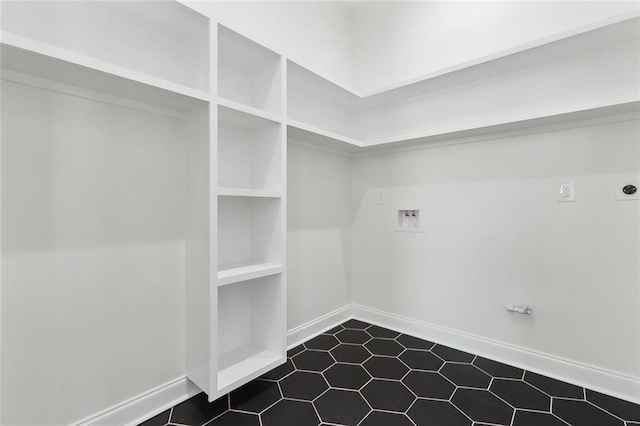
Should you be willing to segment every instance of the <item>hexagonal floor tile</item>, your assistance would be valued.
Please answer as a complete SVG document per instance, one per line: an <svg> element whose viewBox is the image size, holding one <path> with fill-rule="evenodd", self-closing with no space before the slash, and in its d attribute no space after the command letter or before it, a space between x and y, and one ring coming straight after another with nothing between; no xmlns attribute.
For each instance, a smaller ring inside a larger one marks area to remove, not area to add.
<svg viewBox="0 0 640 426"><path fill-rule="evenodd" d="M455 405L470 418L477 422L483 422L500 425L509 425L513 415L514 409L486 390L465 389L459 388L455 391L451 401Z"/></svg>
<svg viewBox="0 0 640 426"><path fill-rule="evenodd" d="M459 386L487 389L491 381L491 377L471 364L464 364L448 363L448 362L441 368L440 373L458 386Z"/></svg>
<svg viewBox="0 0 640 426"><path fill-rule="evenodd" d="M404 413L414 401L416 398L401 382L389 381L374 379L365 386L361 391L361 393L372 408L382 410L399 412Z"/></svg>
<svg viewBox="0 0 640 426"><path fill-rule="evenodd" d="M552 396L557 397L583 399L584 397L584 392L583 388L541 375L527 371L524 376L524 380L535 387Z"/></svg>
<svg viewBox="0 0 640 426"><path fill-rule="evenodd" d="M305 347L301 344L287 351L287 357L291 358L303 351L305 350Z"/></svg>
<svg viewBox="0 0 640 426"><path fill-rule="evenodd" d="M445 400L449 399L455 390L455 386L449 381L437 372L432 372L412 371L401 380L411 391L419 397L428 398L445 399Z"/></svg>
<svg viewBox="0 0 640 426"><path fill-rule="evenodd" d="M341 344L335 348L330 351L333 357L339 362L353 363L360 364L362 363L372 356L372 355L367 349L360 345L348 344Z"/></svg>
<svg viewBox="0 0 640 426"><path fill-rule="evenodd" d="M542 411L550 411L551 398L545 394L534 388L525 382L517 380L494 379L490 387L491 391L510 404L517 408L528 409Z"/></svg>
<svg viewBox="0 0 640 426"><path fill-rule="evenodd" d="M413 426L413 423L403 414L399 414L380 412L373 411L368 415L360 425L361 426Z"/></svg>
<svg viewBox="0 0 640 426"><path fill-rule="evenodd" d="M374 325L366 329L367 333L371 335L372 337L377 338L384 338L393 339L401 335L399 334L401 333Z"/></svg>
<svg viewBox="0 0 640 426"><path fill-rule="evenodd" d="M640 405L635 404L610 396L606 395L590 390L586 390L586 396L587 400L609 412L627 421L640 422Z"/></svg>
<svg viewBox="0 0 640 426"><path fill-rule="evenodd" d="M259 416L257 414L253 414L233 412L228 412L223 415L219 417L211 423L207 423L207 426L260 426Z"/></svg>
<svg viewBox="0 0 640 426"><path fill-rule="evenodd" d="M392 356L396 356L405 350L400 344L393 340L374 338L366 343L365 346L369 351L375 355Z"/></svg>
<svg viewBox="0 0 640 426"><path fill-rule="evenodd" d="M341 324L344 328L353 329L365 329L371 325L365 322L359 320L353 319L351 319Z"/></svg>
<svg viewBox="0 0 640 426"><path fill-rule="evenodd" d="M429 352L417 350L407 350L398 357L412 369L431 371L438 371L444 363L440 358Z"/></svg>
<svg viewBox="0 0 640 426"><path fill-rule="evenodd" d="M622 426L625 424L611 415L585 401L581 401L564 399L554 398L552 409L553 414L559 417L566 422L572 425L587 426Z"/></svg>
<svg viewBox="0 0 640 426"><path fill-rule="evenodd" d="M309 372L296 371L281 381L280 385L283 397L304 400L313 400L329 388L322 374Z"/></svg>
<svg viewBox="0 0 640 426"><path fill-rule="evenodd" d="M560 420L552 414L535 412L527 411L522 411L516 410L515 417L512 426L567 426L566 423Z"/></svg>
<svg viewBox="0 0 640 426"><path fill-rule="evenodd" d="M306 402L286 400L282 400L261 414L262 426L314 426L320 423L315 410L310 402Z"/></svg>
<svg viewBox="0 0 640 426"><path fill-rule="evenodd" d="M403 334L395 339L402 345L408 349L429 350L435 346L435 343L407 335Z"/></svg>
<svg viewBox="0 0 640 426"><path fill-rule="evenodd" d="M226 395L210 403L206 394L202 392L184 401L173 407L171 414L170 422L191 425L201 425L219 416L229 409L228 398Z"/></svg>
<svg viewBox="0 0 640 426"><path fill-rule="evenodd" d="M333 389L331 389L313 402L323 422L332 423L348 426L355 426L370 412L370 408L358 392ZM301 422L296 425L301 425Z"/></svg>
<svg viewBox="0 0 640 426"><path fill-rule="evenodd" d="M346 329L341 331L336 334L336 336L340 342L344 343L359 344L363 344L372 339L372 337L367 333L365 331L359 330Z"/></svg>
<svg viewBox="0 0 640 426"><path fill-rule="evenodd" d="M380 357L374 356L368 360L363 364L364 368L368 371L371 376L375 378L388 379L394 379L398 380L402 379L409 370L407 367L396 358Z"/></svg>
<svg viewBox="0 0 640 426"><path fill-rule="evenodd" d="M323 334L329 334L334 335L338 332L344 329L345 328L341 325L339 325L331 329L324 332Z"/></svg>
<svg viewBox="0 0 640 426"><path fill-rule="evenodd" d="M445 346L437 344L430 350L441 358L446 361L466 363L470 363L474 360L475 356L472 354L455 349Z"/></svg>
<svg viewBox="0 0 640 426"><path fill-rule="evenodd" d="M171 413L171 409L169 409L137 425L138 426L165 426L169 422L169 418Z"/></svg>
<svg viewBox="0 0 640 426"><path fill-rule="evenodd" d="M292 358L293 362L297 369L301 370L316 371L320 372L324 370L335 363L334 359L332 357L328 352L311 350L305 350Z"/></svg>
<svg viewBox="0 0 640 426"><path fill-rule="evenodd" d="M417 400L409 410L407 414L414 422L417 425L444 426L471 426L472 422L467 417L448 401L422 400ZM437 422L433 421L437 418Z"/></svg>
<svg viewBox="0 0 640 426"><path fill-rule="evenodd" d="M505 378L518 379L522 379L524 374L524 370L501 363L481 357L477 357L473 362L473 364L485 372L494 377Z"/></svg>
<svg viewBox="0 0 640 426"><path fill-rule="evenodd" d="M330 335L321 334L304 343L304 345L307 349L322 350L330 350L335 347L340 343L334 336Z"/></svg>
<svg viewBox="0 0 640 426"><path fill-rule="evenodd" d="M282 365L277 367L261 376L260 379L271 380L279 380L286 376L295 370L295 368L291 359L287 359L286 363Z"/></svg>
<svg viewBox="0 0 640 426"><path fill-rule="evenodd" d="M275 403L282 398L277 383L269 381L254 380L230 393L230 405L232 409L256 413L259 413Z"/></svg>
<svg viewBox="0 0 640 426"><path fill-rule="evenodd" d="M323 374L328 382L332 387L357 390L371 380L371 376L359 365L341 364L339 363L334 365L327 370Z"/></svg>

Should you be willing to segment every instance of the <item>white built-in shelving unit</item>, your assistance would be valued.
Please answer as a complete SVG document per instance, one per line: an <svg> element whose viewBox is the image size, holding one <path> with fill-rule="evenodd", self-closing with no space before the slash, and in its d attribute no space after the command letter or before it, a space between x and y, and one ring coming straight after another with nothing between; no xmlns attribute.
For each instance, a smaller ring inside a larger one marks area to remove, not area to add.
<svg viewBox="0 0 640 426"><path fill-rule="evenodd" d="M292 61L288 60L288 115L289 137L301 142L353 154L420 144L472 138L490 134L629 113L640 112L640 89L637 82L640 17L635 13L628 13L525 45L477 59L473 61L376 90L360 92L316 73Z"/></svg>
<svg viewBox="0 0 640 426"><path fill-rule="evenodd" d="M12 109L26 103L60 127L72 127L74 131L60 139L84 148L95 123L108 121L110 131L100 135L99 154L110 159L109 147L125 137L144 142L147 150L131 145L131 159L119 158L118 169L100 169L107 181L123 174L145 180L137 169L143 157L156 155L178 167L178 181L162 192L131 197L147 215L167 206L157 204L160 198L186 217L176 221L183 244L186 288L186 375L213 400L286 361L286 146L288 139L354 154L378 147L390 147L467 137L546 124L638 112L640 103L637 79L638 15L623 16L377 91L361 93L318 74L179 3L170 1L2 2L2 62L3 118L20 114ZM38 232L32 206L28 203L6 206L5 194L43 191L44 185L24 179L24 173L37 175L41 165L18 157L19 149L3 149L2 164L22 164L3 172L3 227L50 251L62 250ZM106 220L100 209L113 201L97 189L91 192L97 207L89 214L79 216L71 227L63 215L48 218L51 234L62 240L84 239L83 230L100 228ZM3 146L12 148L39 141L33 149L63 150L55 132L24 122L40 133L29 141L12 125L2 129ZM62 105L70 98L86 99L117 108L107 114L95 107L80 119ZM82 179L66 180L65 199L70 207L88 202ZM131 235L130 217L121 212L107 219L112 230ZM78 168L74 161L52 163L54 174ZM550 68L560 78L555 80L545 75ZM628 63L628 67L614 71L610 66ZM147 238L165 238L161 230ZM168 155L178 145L181 155ZM469 105L464 102L470 97L479 101Z"/></svg>
<svg viewBox="0 0 640 426"><path fill-rule="evenodd" d="M284 123L284 61L281 56L219 24L217 35L217 89L217 244L216 257L217 273L215 281L217 289L217 374L213 380L217 387L210 392L210 396L223 394L283 363L286 358L286 308L285 304L286 216L286 127Z"/></svg>
<svg viewBox="0 0 640 426"><path fill-rule="evenodd" d="M23 165L3 173L3 193L41 189L34 178L25 183L23 173L38 174L38 165L17 156L32 144L44 144L40 149L53 150L52 159L69 155L81 162L84 154L101 165L118 164L118 170L98 169L105 181L118 181L122 175L148 179L133 159L139 154L170 162L179 180L167 188L153 188L164 195L140 193L135 199L145 212L167 207L156 200L171 204L175 227L181 230L185 248L187 376L213 400L285 361L286 181L286 126L284 122L284 67L282 57L182 5L171 1L129 2L2 2L2 49L3 118L15 117L13 109L28 102L57 127L70 127L47 133L45 126L36 141L23 140L29 133L17 131L15 126L3 126L4 162ZM59 239L79 240L83 229L103 229L106 213L81 216L72 226L57 216L50 219L52 231ZM30 236L36 226L28 220L34 216L27 203L6 206L5 223L36 243L48 244L45 235ZM96 201L106 203L112 193L84 195L81 178L56 191L64 193L68 206ZM117 112L101 115L100 108L92 108L77 121L64 105L76 97L115 107ZM89 137L96 123L105 123L109 130L98 137L101 143L94 154L81 147L78 154L63 152L63 144L96 145L80 138ZM124 232L132 221L119 213L116 218L107 218L112 233ZM51 163L55 176L70 174L80 165L65 161ZM119 149L123 134L131 144L131 154ZM126 273L127 265L115 262L113 274ZM117 151L122 156L114 160L108 156ZM147 146L147 152L139 151L138 143ZM139 118L138 111L154 118ZM64 135L63 143L57 140L57 133ZM38 123L31 126L39 133ZM186 211L184 221L177 220Z"/></svg>

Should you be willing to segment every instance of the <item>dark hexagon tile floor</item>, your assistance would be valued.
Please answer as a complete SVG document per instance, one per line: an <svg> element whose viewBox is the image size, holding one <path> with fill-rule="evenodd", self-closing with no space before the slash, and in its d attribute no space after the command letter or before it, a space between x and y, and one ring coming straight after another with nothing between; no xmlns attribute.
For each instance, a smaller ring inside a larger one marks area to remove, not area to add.
<svg viewBox="0 0 640 426"><path fill-rule="evenodd" d="M640 406L609 396L442 345L353 319L331 329L288 351L286 363L212 403L201 393L144 422L141 426L442 426L640 426Z"/></svg>

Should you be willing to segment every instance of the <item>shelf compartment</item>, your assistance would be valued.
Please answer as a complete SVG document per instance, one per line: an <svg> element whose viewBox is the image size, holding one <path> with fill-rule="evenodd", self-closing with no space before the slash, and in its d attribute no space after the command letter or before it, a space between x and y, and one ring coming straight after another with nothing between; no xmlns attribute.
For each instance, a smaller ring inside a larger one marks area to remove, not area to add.
<svg viewBox="0 0 640 426"><path fill-rule="evenodd" d="M323 129L327 134L338 135L344 140L362 140L365 129L356 126L361 109L360 106L362 99L357 95L288 59L287 64L287 112L290 123L294 122L310 128Z"/></svg>
<svg viewBox="0 0 640 426"><path fill-rule="evenodd" d="M282 57L274 52L219 24L218 29L218 95L223 98L278 115L282 115L283 107Z"/></svg>
<svg viewBox="0 0 640 426"><path fill-rule="evenodd" d="M234 388L255 378L283 362L285 358L285 325L283 287L281 274L264 277L223 286L218 288L218 359L217 388L219 393L226 392L227 388Z"/></svg>
<svg viewBox="0 0 640 426"><path fill-rule="evenodd" d="M288 140L292 140L311 144L313 145L343 152L349 152L353 153L361 151L362 147L362 142L342 135L337 134L312 126L292 120L288 120L287 124L288 128L287 135Z"/></svg>
<svg viewBox="0 0 640 426"><path fill-rule="evenodd" d="M258 190L250 189L238 188L218 187L218 196L250 197L269 198L282 198L282 192L275 190Z"/></svg>
<svg viewBox="0 0 640 426"><path fill-rule="evenodd" d="M218 197L218 265L233 264L257 264L266 263L281 264L284 255L283 250L284 239L282 213L282 199L245 197Z"/></svg>
<svg viewBox="0 0 640 426"><path fill-rule="evenodd" d="M282 265L271 263L263 263L259 264L253 264L243 265L245 264L221 265L219 268L217 276L218 280L218 286L222 286L248 280L282 273Z"/></svg>
<svg viewBox="0 0 640 426"><path fill-rule="evenodd" d="M259 117L272 121L277 122L281 122L281 117L275 114L231 100L222 97L218 97L218 105L240 112Z"/></svg>
<svg viewBox="0 0 640 426"><path fill-rule="evenodd" d="M282 187L283 175L283 133L282 124L230 108L218 106L218 185L222 187L280 191Z"/></svg>
<svg viewBox="0 0 640 426"><path fill-rule="evenodd" d="M158 1L132 2L118 1L94 1L86 2L64 1L14 1L2 3L2 27L5 31L73 53L144 74L179 85L206 92L209 88L210 55L209 50L209 19L178 2Z"/></svg>
<svg viewBox="0 0 640 426"><path fill-rule="evenodd" d="M209 101L209 94L138 72L104 62L43 43L2 31L1 57L2 69L75 87L118 97L179 112L187 112Z"/></svg>

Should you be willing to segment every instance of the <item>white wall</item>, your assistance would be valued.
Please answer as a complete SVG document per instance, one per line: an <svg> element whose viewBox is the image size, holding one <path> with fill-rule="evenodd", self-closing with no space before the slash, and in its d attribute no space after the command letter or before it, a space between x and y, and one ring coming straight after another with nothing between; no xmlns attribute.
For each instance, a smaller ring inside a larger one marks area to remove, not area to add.
<svg viewBox="0 0 640 426"><path fill-rule="evenodd" d="M351 230L349 218L351 166L352 160L342 156L318 151L289 143L288 150L288 329L292 329L342 307L350 303L349 287L351 270Z"/></svg>
<svg viewBox="0 0 640 426"><path fill-rule="evenodd" d="M562 130L356 159L354 165L352 199L354 204L352 293L354 303L532 350L639 378L639 270L639 201L614 201L613 185L618 177L639 177L640 126L637 120ZM420 205L424 233L393 232L395 209L403 204ZM575 203L560 203L555 199L559 180L575 181ZM532 318L509 314L503 309L509 304L530 305L535 310ZM375 205L379 190L385 192L386 205Z"/></svg>
<svg viewBox="0 0 640 426"><path fill-rule="evenodd" d="M352 84L352 41L351 32L352 26L350 9L346 3L331 1L274 1L255 2L239 1L201 1L183 0L183 2L199 12L209 16L232 29L269 47L297 62L319 73L346 84Z"/></svg>
<svg viewBox="0 0 640 426"><path fill-rule="evenodd" d="M89 416L184 374L184 128L179 120L3 81L2 88L2 415L2 425L65 425Z"/></svg>
<svg viewBox="0 0 640 426"><path fill-rule="evenodd" d="M487 55L511 48L632 10L638 11L638 2L528 2L514 1L492 2L457 2L429 1L425 2L364 2L354 8L352 13L353 31L353 83L355 88L366 91L382 87L450 67Z"/></svg>

